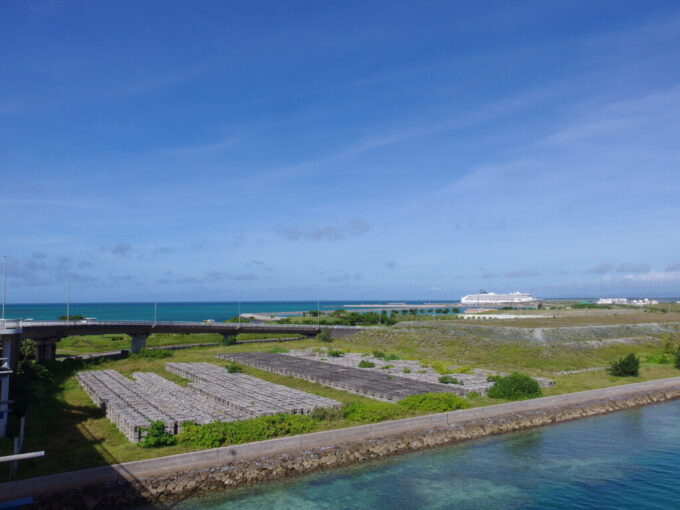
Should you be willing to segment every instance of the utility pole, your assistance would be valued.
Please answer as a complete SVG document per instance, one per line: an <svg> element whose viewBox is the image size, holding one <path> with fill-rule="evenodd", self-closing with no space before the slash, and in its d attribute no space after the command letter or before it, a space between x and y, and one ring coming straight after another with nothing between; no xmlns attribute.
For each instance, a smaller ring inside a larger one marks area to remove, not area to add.
<svg viewBox="0 0 680 510"><path fill-rule="evenodd" d="M7 275L8 259L7 255L3 255L4 261L5 261L4 268L4 277L3 292L2 315L3 323L5 318L5 313L7 294Z"/></svg>
<svg viewBox="0 0 680 510"><path fill-rule="evenodd" d="M238 311L238 322L240 328L241 322L241 305L242 295L242 291L239 291Z"/></svg>
<svg viewBox="0 0 680 510"><path fill-rule="evenodd" d="M154 302L154 318L153 325L156 326L157 320L157 297L156 295Z"/></svg>
<svg viewBox="0 0 680 510"><path fill-rule="evenodd" d="M321 301L317 300L317 327L321 328L320 327L320 302Z"/></svg>

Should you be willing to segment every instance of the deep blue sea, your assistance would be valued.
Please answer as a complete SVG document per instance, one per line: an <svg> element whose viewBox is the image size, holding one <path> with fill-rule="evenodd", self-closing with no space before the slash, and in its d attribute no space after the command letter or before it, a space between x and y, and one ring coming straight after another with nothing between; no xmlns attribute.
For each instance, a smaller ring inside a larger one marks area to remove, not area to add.
<svg viewBox="0 0 680 510"><path fill-rule="evenodd" d="M176 510L263 510L314 509L355 510L420 509L426 510L595 509L680 509L680 402L676 401L598 417L591 418L434 449L249 488L232 490L208 497L188 500L173 506Z"/></svg>
<svg viewBox="0 0 680 510"><path fill-rule="evenodd" d="M157 307L157 321L199 321L209 319L221 321L238 315L239 302L158 302ZM145 303L70 303L70 314L96 318L100 320L154 320L154 302ZM59 316L66 315L66 303L57 304L7 304L6 317L39 320L56 320ZM280 314L317 310L317 301L270 301L268 302L241 302L240 307L241 313L263 313L270 312ZM340 308L346 304L385 304L389 301L373 301L320 301L319 306L322 311L330 311ZM402 301L411 304L421 304L432 301ZM454 298L449 301L436 301L439 302L455 302Z"/></svg>

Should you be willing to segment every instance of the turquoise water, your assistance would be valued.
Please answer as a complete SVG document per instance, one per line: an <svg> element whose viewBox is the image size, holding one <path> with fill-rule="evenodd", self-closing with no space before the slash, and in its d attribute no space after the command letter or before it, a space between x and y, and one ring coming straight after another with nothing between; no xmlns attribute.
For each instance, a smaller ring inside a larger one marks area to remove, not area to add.
<svg viewBox="0 0 680 510"><path fill-rule="evenodd" d="M253 488L234 490L204 498L187 500L172 507L178 510L217 509L242 510L324 509L371 510L402 509L454 510L567 509L680 509L680 402L672 402L628 411L474 441L455 446L433 449L342 469L261 485Z"/></svg>
<svg viewBox="0 0 680 510"><path fill-rule="evenodd" d="M238 316L239 302L190 302L186 303L170 302L171 303L159 302L157 306L157 321L198 321L208 319L219 321ZM70 313L105 320L154 320L154 302L149 303L71 303ZM35 320L53 320L62 315L66 315L66 303L57 304L8 304L6 312L7 318L31 318ZM241 313L261 313L268 312L279 313L317 310L317 301L271 301L269 302L242 302L240 307ZM323 301L318 304L323 312L340 308L345 304L381 304L386 302L370 301ZM409 304L422 304L424 301L408 301Z"/></svg>

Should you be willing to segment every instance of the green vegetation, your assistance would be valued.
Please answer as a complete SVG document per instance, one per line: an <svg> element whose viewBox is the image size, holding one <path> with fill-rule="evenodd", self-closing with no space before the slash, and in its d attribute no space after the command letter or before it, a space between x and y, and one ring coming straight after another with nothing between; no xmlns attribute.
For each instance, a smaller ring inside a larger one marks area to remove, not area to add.
<svg viewBox="0 0 680 510"><path fill-rule="evenodd" d="M636 353L631 353L612 362L611 363L607 370L612 375L616 377L636 377L639 375L640 365L640 358L634 354Z"/></svg>
<svg viewBox="0 0 680 510"><path fill-rule="evenodd" d="M72 321L81 320L85 319L85 317L81 315L63 315L56 318L61 321Z"/></svg>
<svg viewBox="0 0 680 510"><path fill-rule="evenodd" d="M357 422L364 423L373 423L397 418L401 414L401 410L396 405L385 402L376 401L369 402L356 402L346 405L343 409L343 416L347 419Z"/></svg>
<svg viewBox="0 0 680 510"><path fill-rule="evenodd" d="M330 357L343 357L344 355L343 351L339 350L329 350L326 354Z"/></svg>
<svg viewBox="0 0 680 510"><path fill-rule="evenodd" d="M189 423L185 424L179 437L179 441L199 448L211 448L264 440L286 435L302 434L313 430L315 426L315 421L311 416L299 415L275 414L277 415L262 416L247 420L232 422L217 422L201 425Z"/></svg>
<svg viewBox="0 0 680 510"><path fill-rule="evenodd" d="M471 366L460 366L453 370L453 373L472 374L474 373L473 369L475 368Z"/></svg>
<svg viewBox="0 0 680 510"><path fill-rule="evenodd" d="M679 347L675 354L674 359L674 367L680 369L680 349Z"/></svg>
<svg viewBox="0 0 680 510"><path fill-rule="evenodd" d="M149 427L145 428L146 434L140 442L140 446L144 448L155 448L175 445L177 441L177 437L166 432L165 431L165 427L163 421L153 421Z"/></svg>
<svg viewBox="0 0 680 510"><path fill-rule="evenodd" d="M428 393L406 397L398 402L398 405L414 411L441 412L451 411L459 409L463 409L471 407L471 403L465 398L446 392L441 393Z"/></svg>
<svg viewBox="0 0 680 510"><path fill-rule="evenodd" d="M268 350L267 352L272 353L286 353L290 352L289 349L282 347L278 346Z"/></svg>
<svg viewBox="0 0 680 510"><path fill-rule="evenodd" d="M380 369L388 369L393 368L393 365L389 364L386 365L382 365L384 366L380 367Z"/></svg>
<svg viewBox="0 0 680 510"><path fill-rule="evenodd" d="M407 368L403 368L402 371L404 373L411 373L411 369Z"/></svg>
<svg viewBox="0 0 680 510"><path fill-rule="evenodd" d="M578 304L574 304L570 307L573 309L602 309L611 310L613 306L607 305L603 305L592 303L576 303Z"/></svg>
<svg viewBox="0 0 680 510"><path fill-rule="evenodd" d="M317 340L324 342L329 343L333 341L331 334L331 332L329 328L322 328L320 333L317 336Z"/></svg>
<svg viewBox="0 0 680 510"><path fill-rule="evenodd" d="M516 372L504 377L500 377L488 391L488 397L498 399L517 400L537 397L541 396L541 389L537 381L531 377L525 374Z"/></svg>
<svg viewBox="0 0 680 510"><path fill-rule="evenodd" d="M372 362L367 361L365 360L361 360L358 364L358 368L374 368L375 366L376 365Z"/></svg>
<svg viewBox="0 0 680 510"><path fill-rule="evenodd" d="M448 375L444 375L440 377L439 377L438 381L441 383L448 384L463 384L460 380L454 377Z"/></svg>
<svg viewBox="0 0 680 510"><path fill-rule="evenodd" d="M220 341L221 345L228 346L236 344L237 340L237 336L235 335L230 335L226 336L223 336Z"/></svg>
<svg viewBox="0 0 680 510"><path fill-rule="evenodd" d="M134 360L137 359L165 359L173 356L173 352L166 350L160 350L156 349L152 350L148 349L141 349L140 352L130 354L129 357Z"/></svg>
<svg viewBox="0 0 680 510"><path fill-rule="evenodd" d="M445 375L451 373L451 371L448 363L446 362L439 361L435 361L430 363L430 367L437 373L441 375Z"/></svg>
<svg viewBox="0 0 680 510"><path fill-rule="evenodd" d="M240 365L235 363L228 363L225 367L228 373L242 373L244 368Z"/></svg>

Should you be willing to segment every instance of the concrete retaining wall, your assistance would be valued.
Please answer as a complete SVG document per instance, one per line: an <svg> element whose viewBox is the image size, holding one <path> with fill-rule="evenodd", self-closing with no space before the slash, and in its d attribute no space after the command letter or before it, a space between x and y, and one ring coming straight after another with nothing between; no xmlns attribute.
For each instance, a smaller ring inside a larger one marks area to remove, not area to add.
<svg viewBox="0 0 680 510"><path fill-rule="evenodd" d="M166 502L204 493L367 460L496 434L571 420L680 398L680 377L485 407L444 413L240 445L54 475L0 484L0 500L29 496L36 498L38 509L77 508L99 509L124 507L145 502Z"/></svg>

